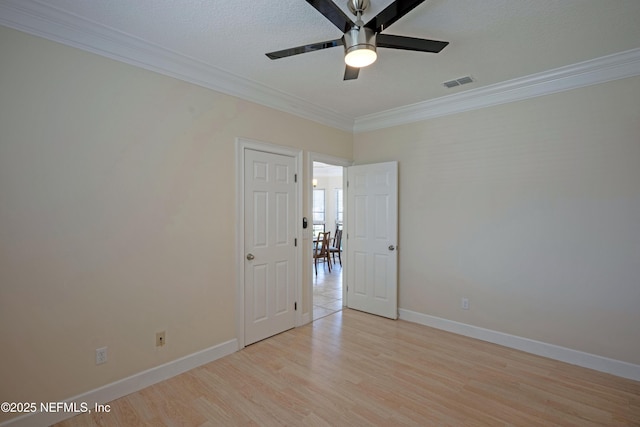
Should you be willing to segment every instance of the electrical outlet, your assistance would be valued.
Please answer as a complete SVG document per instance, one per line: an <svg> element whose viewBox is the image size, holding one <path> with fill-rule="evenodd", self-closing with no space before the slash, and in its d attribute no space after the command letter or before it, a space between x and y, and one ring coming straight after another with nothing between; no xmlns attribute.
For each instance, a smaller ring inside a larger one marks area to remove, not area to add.
<svg viewBox="0 0 640 427"><path fill-rule="evenodd" d="M469 310L469 299L465 297L464 296L461 300L461 308L464 310Z"/></svg>
<svg viewBox="0 0 640 427"><path fill-rule="evenodd" d="M156 333L156 345L157 347L164 346L165 344L165 331L161 331Z"/></svg>
<svg viewBox="0 0 640 427"><path fill-rule="evenodd" d="M96 356L95 354L96 361L96 365L103 364L107 362L107 347L104 347L96 349Z"/></svg>

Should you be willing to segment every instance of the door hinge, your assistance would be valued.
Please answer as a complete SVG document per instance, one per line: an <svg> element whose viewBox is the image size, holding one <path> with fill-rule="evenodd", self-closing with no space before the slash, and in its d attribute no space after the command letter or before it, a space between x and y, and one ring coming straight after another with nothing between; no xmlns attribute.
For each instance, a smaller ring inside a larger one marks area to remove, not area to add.
<svg viewBox="0 0 640 427"><path fill-rule="evenodd" d="M294 174L294 182L297 183L297 174Z"/></svg>
<svg viewBox="0 0 640 427"><path fill-rule="evenodd" d="M349 181L346 182L347 188L349 187Z"/></svg>
<svg viewBox="0 0 640 427"><path fill-rule="evenodd" d="M294 238L294 246L297 247L297 238Z"/></svg>
<svg viewBox="0 0 640 427"><path fill-rule="evenodd" d="M297 311L297 302L294 302L294 311Z"/></svg>

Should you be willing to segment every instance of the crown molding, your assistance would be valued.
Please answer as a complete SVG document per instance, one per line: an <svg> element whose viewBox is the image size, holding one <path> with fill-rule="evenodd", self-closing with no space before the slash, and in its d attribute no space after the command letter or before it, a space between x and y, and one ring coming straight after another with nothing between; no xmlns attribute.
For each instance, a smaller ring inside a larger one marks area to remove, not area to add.
<svg viewBox="0 0 640 427"><path fill-rule="evenodd" d="M353 119L286 93L238 76L221 69L92 21L62 11L40 0L2 0L0 4L0 24L21 31L191 83L339 129L355 133L371 131L522 100L628 77L640 75L640 49L635 49L463 92L435 99L371 114Z"/></svg>
<svg viewBox="0 0 640 427"><path fill-rule="evenodd" d="M354 133L366 132L425 120L532 98L624 78L640 75L640 48L638 48L551 70L435 99L356 118L354 125Z"/></svg>
<svg viewBox="0 0 640 427"><path fill-rule="evenodd" d="M3 0L0 4L0 24L20 31L87 51L125 63L172 77L210 89L282 111L332 127L353 132L353 118L346 118L341 114L250 80L242 78L217 67L202 62L103 25L63 11L38 0Z"/></svg>

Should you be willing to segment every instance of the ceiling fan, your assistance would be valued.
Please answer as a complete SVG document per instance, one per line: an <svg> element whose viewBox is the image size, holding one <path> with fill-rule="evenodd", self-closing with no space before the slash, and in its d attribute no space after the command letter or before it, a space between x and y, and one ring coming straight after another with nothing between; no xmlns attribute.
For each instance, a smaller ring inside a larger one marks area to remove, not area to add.
<svg viewBox="0 0 640 427"><path fill-rule="evenodd" d="M437 53L449 44L448 42L385 34L380 33L424 1L425 0L397 0L392 3L366 24L362 20L362 14L370 4L370 0L347 0L348 9L357 17L354 23L332 0L305 0L344 33L341 38L267 53L267 57L273 60L300 54L338 46L344 46L346 67L343 80L350 80L357 79L360 68L370 65L377 59L377 47Z"/></svg>

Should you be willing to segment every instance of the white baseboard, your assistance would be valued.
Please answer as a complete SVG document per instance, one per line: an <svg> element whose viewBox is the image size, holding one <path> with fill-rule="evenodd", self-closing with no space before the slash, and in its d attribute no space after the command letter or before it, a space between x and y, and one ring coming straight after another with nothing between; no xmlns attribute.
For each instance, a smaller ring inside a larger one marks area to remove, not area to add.
<svg viewBox="0 0 640 427"><path fill-rule="evenodd" d="M80 409L84 403L89 409L93 410L95 404L104 404L185 372L238 351L238 343L236 339L228 341L167 363L133 375L118 381L65 400L64 402L70 404L76 401L76 407ZM51 425L79 414L71 412L36 412L0 423L0 427L39 427Z"/></svg>
<svg viewBox="0 0 640 427"><path fill-rule="evenodd" d="M403 309L399 309L400 319L492 343L575 365L638 381L640 381L640 365L633 364L542 342L458 322Z"/></svg>

